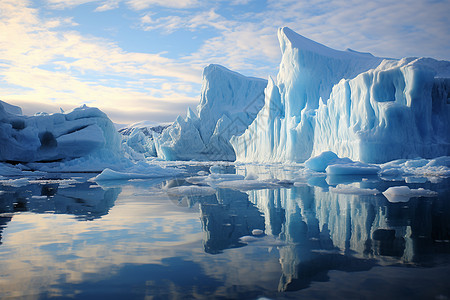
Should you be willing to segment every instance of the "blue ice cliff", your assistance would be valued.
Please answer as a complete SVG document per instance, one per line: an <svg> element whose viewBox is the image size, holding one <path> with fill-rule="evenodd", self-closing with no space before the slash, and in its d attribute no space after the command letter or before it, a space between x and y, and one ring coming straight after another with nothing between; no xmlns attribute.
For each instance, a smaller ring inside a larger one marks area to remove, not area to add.
<svg viewBox="0 0 450 300"><path fill-rule="evenodd" d="M232 136L242 134L255 117L264 104L264 89L267 84L266 80L244 76L238 73L229 70L221 66L212 64L206 67L203 72L203 81L200 101L196 112L189 109L186 118L178 117L174 123L162 132L162 134L154 139L157 156L166 160L224 160L233 161L237 158L229 141Z"/></svg>
<svg viewBox="0 0 450 300"><path fill-rule="evenodd" d="M238 161L253 162L281 162L285 161L302 162L325 151L332 151L340 157L347 157L353 160L374 163L380 163L400 158L431 157L450 155L450 62L424 58L407 58L400 60L384 59L351 50L343 51L334 50L303 37L287 28L281 28L278 33L282 55L282 59L276 82L271 78L265 90L265 105L250 126L242 135L233 137L231 141Z"/></svg>

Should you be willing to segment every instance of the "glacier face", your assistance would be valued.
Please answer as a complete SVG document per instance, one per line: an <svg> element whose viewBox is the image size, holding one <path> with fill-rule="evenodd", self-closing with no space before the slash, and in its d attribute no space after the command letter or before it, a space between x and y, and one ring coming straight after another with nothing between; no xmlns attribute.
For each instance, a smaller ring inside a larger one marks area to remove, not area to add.
<svg viewBox="0 0 450 300"><path fill-rule="evenodd" d="M384 61L376 68L365 72L350 80L342 80L334 86L329 99L326 104L322 103L316 111L313 156L327 150L332 150L340 156L350 157L356 160L375 163L381 163L400 158L413 158L418 157L431 158L450 154L450 103L448 97L450 93L450 79L441 77L441 70L450 69L450 62L422 58L418 59L408 58L397 61L389 60Z"/></svg>
<svg viewBox="0 0 450 300"><path fill-rule="evenodd" d="M354 160L379 163L398 158L431 157L450 155L449 112L450 63L431 59L417 59L389 60L375 57L370 54L356 52L352 50L342 51L334 50L303 37L286 28L281 28L278 33L282 55L282 59L276 82L270 79L265 92L265 105L248 129L240 136L236 136L231 139L238 161L257 162L289 161L302 162L325 151L332 151L340 157L348 157Z"/></svg>
<svg viewBox="0 0 450 300"><path fill-rule="evenodd" d="M218 65L211 64L205 68L203 74L203 82L200 102L195 113L189 109L186 118L178 117L175 122L154 139L157 156L166 160L225 160L234 161L236 157L233 149L229 141L232 136L241 134L254 119L264 103L264 89L268 81L262 79L247 77Z"/></svg>

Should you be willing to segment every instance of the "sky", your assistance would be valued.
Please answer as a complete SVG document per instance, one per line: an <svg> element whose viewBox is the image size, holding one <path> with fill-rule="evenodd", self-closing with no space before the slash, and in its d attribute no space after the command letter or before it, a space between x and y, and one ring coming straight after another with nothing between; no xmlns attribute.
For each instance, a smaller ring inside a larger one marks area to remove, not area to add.
<svg viewBox="0 0 450 300"><path fill-rule="evenodd" d="M0 0L0 100L22 107L24 114L66 111L84 104L100 108L116 123L127 124L143 120L158 122L172 122L178 114L184 116L188 107L195 109L200 97L203 68L211 63L219 64L248 76L265 78L276 75L281 56L277 36L277 29L285 25L300 34L340 51L349 48L383 57L399 58L411 56L450 60L450 0L407 0L394 2L390 0L343 0L333 1L313 0L309 1L293 0L82 0Z"/></svg>

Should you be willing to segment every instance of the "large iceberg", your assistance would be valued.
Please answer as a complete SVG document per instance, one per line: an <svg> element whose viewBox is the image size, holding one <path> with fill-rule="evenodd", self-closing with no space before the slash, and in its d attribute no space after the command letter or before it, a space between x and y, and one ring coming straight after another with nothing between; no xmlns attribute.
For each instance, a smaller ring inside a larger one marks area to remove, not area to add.
<svg viewBox="0 0 450 300"><path fill-rule="evenodd" d="M166 160L223 160L234 161L236 157L233 149L229 141L232 136L242 134L255 117L264 104L264 89L267 84L266 80L244 76L238 73L229 70L221 66L212 64L206 67L203 72L203 82L200 102L197 108L197 113L189 109L186 118L178 117L172 125L163 131L161 135L154 139L157 156Z"/></svg>
<svg viewBox="0 0 450 300"><path fill-rule="evenodd" d="M34 116L22 116L20 109L1 101L0 106L0 161L7 162L27 163L40 162L51 162L74 159L100 153L102 157L115 155L121 153L120 136L107 116L98 109L85 106L79 107L68 113L61 113L51 114L41 113Z"/></svg>
<svg viewBox="0 0 450 300"><path fill-rule="evenodd" d="M289 161L294 162L302 162L325 151L332 151L339 156L370 163L380 163L399 158L430 157L450 155L450 102L448 97L450 90L450 62L430 59L417 59L411 58L399 60L384 59L351 50L343 51L334 50L303 37L287 28L281 28L278 33L282 54L282 59L276 83L271 78L265 91L265 105L248 129L241 135L231 139L238 161L257 162Z"/></svg>
<svg viewBox="0 0 450 300"><path fill-rule="evenodd" d="M25 175L41 175L45 172L100 172L104 170L101 177L103 180L110 179L151 178L155 177L174 176L182 172L173 168L165 168L148 163L144 158L136 159L128 153L136 153L131 147L121 144L122 140L114 125L105 113L96 108L88 107L84 105L67 113L58 113L54 114L40 113L33 116L23 116L20 108L0 101L0 175L12 176Z"/></svg>

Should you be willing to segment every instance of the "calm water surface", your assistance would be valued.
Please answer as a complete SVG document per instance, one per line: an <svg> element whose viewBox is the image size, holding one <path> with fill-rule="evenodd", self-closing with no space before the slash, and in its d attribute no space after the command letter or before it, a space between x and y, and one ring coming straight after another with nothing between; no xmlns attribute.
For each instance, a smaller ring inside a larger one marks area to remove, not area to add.
<svg viewBox="0 0 450 300"><path fill-rule="evenodd" d="M211 196L168 194L168 188L188 184L183 178L111 183L102 186L86 181L86 176L69 175L77 181L37 180L20 186L0 185L0 299L7 299L194 299L300 299L450 299L450 184L449 179L409 180L411 188L423 187L439 192L438 197L412 198L407 202L391 203L382 195L353 195L330 192L327 186L345 183L383 191L393 185L406 185L405 181L345 178L313 178L307 183L296 186L288 184L282 188L241 191L230 189L219 189ZM261 229L265 234L239 240L244 236L252 236L253 229Z"/></svg>

